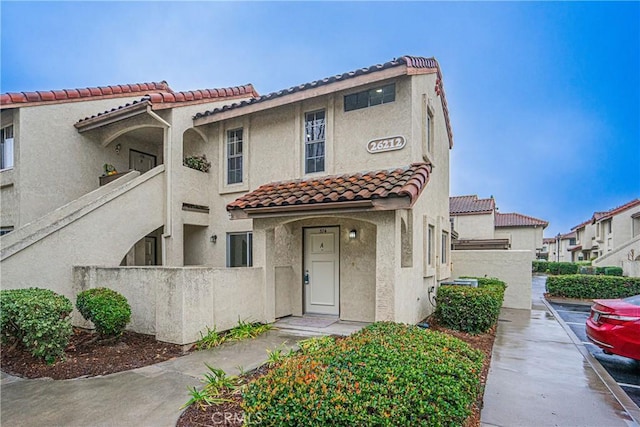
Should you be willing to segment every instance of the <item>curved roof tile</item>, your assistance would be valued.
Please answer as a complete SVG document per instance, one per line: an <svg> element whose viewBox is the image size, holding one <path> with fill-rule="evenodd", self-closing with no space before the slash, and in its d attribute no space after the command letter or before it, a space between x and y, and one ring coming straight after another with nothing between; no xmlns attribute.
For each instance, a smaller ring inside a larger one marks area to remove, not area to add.
<svg viewBox="0 0 640 427"><path fill-rule="evenodd" d="M250 208L264 208L278 206L287 206L313 204L348 202L358 200L386 199L396 197L408 197L413 204L427 184L430 174L430 165L426 163L415 163L409 166L388 170L329 176L304 180L279 181L263 185L251 192L246 194L227 205L228 211ZM366 184L376 179L380 181L373 191L367 189Z"/></svg>

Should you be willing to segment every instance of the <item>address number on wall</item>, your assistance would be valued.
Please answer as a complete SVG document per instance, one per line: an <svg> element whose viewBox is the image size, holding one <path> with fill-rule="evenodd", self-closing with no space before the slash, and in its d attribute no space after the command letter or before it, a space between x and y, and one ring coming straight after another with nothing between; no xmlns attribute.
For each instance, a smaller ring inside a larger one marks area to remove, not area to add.
<svg viewBox="0 0 640 427"><path fill-rule="evenodd" d="M406 141L404 137L400 136L386 138L373 140L367 143L367 151L370 153L377 153L396 150L399 150L405 147Z"/></svg>

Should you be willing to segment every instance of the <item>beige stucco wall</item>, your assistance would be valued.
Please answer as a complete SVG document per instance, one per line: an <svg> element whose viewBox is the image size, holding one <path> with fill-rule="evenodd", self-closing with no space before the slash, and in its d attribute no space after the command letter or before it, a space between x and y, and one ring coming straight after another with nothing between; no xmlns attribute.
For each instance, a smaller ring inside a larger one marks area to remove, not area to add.
<svg viewBox="0 0 640 427"><path fill-rule="evenodd" d="M498 250L466 250L464 251L452 251L453 267L453 277L458 278L462 276L495 277L503 281L507 284L503 306L504 308L531 309L531 256L529 251L517 250L502 251Z"/></svg>
<svg viewBox="0 0 640 427"><path fill-rule="evenodd" d="M74 297L72 286L72 267L76 265L97 264L117 266L128 251L138 240L163 224L163 198L164 168L160 165L155 171L137 177L123 185L113 182L111 186L84 196L81 203L71 205L40 219L29 233L24 233L28 229L18 230L1 237L0 242L3 248L2 263L2 287L6 289L40 287L51 289L70 298Z"/></svg>
<svg viewBox="0 0 640 427"><path fill-rule="evenodd" d="M468 239L494 239L494 214L492 211L491 213L481 214L457 215L453 216L454 220L454 228L461 240Z"/></svg>
<svg viewBox="0 0 640 427"><path fill-rule="evenodd" d="M105 287L115 290L126 297L132 309L132 317L127 329L146 334L154 334L158 340L179 344L193 343L200 338L200 333L206 334L208 328L216 327L218 331L228 330L237 325L239 319L250 322L265 321L262 293L261 270L257 268L234 269L143 267L130 267L110 268L87 266L74 268L74 294L87 289L98 287Z"/></svg>
<svg viewBox="0 0 640 427"><path fill-rule="evenodd" d="M542 247L543 231L543 227L496 227L495 232L495 238L506 238L510 240L511 248L513 250L527 250L532 252L532 260L534 260L536 256L536 250Z"/></svg>
<svg viewBox="0 0 640 427"><path fill-rule="evenodd" d="M636 263L639 262L635 259L640 256L640 236L637 236L620 245L614 250L599 257L592 262L593 265L603 267L610 266L623 267L623 274L627 276L636 276Z"/></svg>

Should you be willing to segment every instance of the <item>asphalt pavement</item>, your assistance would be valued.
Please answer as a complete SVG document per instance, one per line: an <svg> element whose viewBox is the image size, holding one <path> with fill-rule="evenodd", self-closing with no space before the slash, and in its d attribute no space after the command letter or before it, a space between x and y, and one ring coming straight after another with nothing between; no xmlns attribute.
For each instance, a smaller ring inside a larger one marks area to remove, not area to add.
<svg viewBox="0 0 640 427"><path fill-rule="evenodd" d="M640 363L628 358L615 355L609 355L605 353L588 339L586 333L586 321L589 316L591 304L580 304L553 302L553 300L550 304L559 316L576 336L582 345L586 348L633 401L636 405L640 406Z"/></svg>

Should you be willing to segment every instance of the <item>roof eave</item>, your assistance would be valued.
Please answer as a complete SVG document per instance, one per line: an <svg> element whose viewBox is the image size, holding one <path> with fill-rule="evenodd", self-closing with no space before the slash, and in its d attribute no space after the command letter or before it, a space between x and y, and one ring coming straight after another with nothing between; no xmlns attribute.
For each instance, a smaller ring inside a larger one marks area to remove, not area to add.
<svg viewBox="0 0 640 427"><path fill-rule="evenodd" d="M80 121L74 124L80 133L94 129L115 122L142 114L146 112L149 105L151 105L149 101L144 101L125 107L94 117Z"/></svg>
<svg viewBox="0 0 640 427"><path fill-rule="evenodd" d="M231 220L242 219L269 218L273 217L292 216L297 216L320 213L325 214L337 214L351 212L386 211L401 209L407 209L411 207L413 203L410 197L394 197L390 198L341 202L294 205L262 207L254 208L233 208L229 210Z"/></svg>
<svg viewBox="0 0 640 427"><path fill-rule="evenodd" d="M272 99L244 106L223 111L193 119L194 126L199 126L217 122L285 105L320 96L326 95L375 82L384 80L408 74L407 65L403 64L374 72L334 82L276 97ZM432 74L436 69L430 69Z"/></svg>

